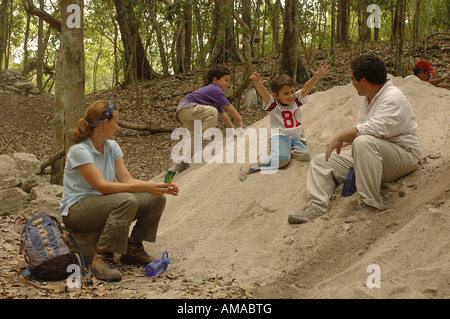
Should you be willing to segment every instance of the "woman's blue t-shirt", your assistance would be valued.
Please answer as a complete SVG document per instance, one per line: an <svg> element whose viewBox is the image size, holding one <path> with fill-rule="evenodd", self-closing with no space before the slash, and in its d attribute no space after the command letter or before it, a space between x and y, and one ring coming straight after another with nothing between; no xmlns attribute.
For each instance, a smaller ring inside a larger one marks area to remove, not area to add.
<svg viewBox="0 0 450 319"><path fill-rule="evenodd" d="M103 143L103 155L95 149L89 137L81 142L72 146L69 150L66 160L64 175L64 183L63 196L60 203L60 212L61 216L67 216L71 207L80 200L86 197L94 195L100 195L101 193L91 186L82 175L77 167L89 163L94 163L103 175L106 181L113 182L116 176L115 167L115 161L123 157L122 151L119 145L113 140L108 140Z"/></svg>

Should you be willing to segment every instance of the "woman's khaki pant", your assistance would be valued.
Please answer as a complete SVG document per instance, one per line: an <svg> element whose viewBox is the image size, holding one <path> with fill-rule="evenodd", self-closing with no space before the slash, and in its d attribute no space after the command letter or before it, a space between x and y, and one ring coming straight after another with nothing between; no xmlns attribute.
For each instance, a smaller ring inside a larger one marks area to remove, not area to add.
<svg viewBox="0 0 450 319"><path fill-rule="evenodd" d="M136 221L130 236L132 238L151 242L155 241L160 218L164 210L166 201L166 197L156 197L147 193L118 193L114 194L90 196L81 200L71 207L68 216L63 217L64 224L69 228L77 232L88 233L104 229L97 244L97 248L101 250L117 253L123 255L127 253L127 246L129 234L129 229L132 222Z"/></svg>
<svg viewBox="0 0 450 319"><path fill-rule="evenodd" d="M363 135L356 138L352 145L352 150L342 151L340 155L333 153L327 162L324 154L320 154L314 157L311 162L307 177L306 190L308 201L308 205L314 205L326 213L330 208L330 199L335 189L337 183L343 183L349 169L353 166L355 172L357 192L364 203L380 210L387 209L380 194L381 183L394 181L414 171L418 165L418 160L409 152L396 144L383 139L374 137L369 135Z"/></svg>

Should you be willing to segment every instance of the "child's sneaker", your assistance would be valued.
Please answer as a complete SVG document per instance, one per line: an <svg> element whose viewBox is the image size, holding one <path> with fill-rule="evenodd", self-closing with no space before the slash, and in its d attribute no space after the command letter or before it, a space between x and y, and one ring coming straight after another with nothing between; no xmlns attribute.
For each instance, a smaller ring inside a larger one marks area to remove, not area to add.
<svg viewBox="0 0 450 319"><path fill-rule="evenodd" d="M245 181L246 180L248 175L261 170L259 167L256 167L256 168L251 165L247 166L249 167L241 167L239 173L239 177L241 181Z"/></svg>

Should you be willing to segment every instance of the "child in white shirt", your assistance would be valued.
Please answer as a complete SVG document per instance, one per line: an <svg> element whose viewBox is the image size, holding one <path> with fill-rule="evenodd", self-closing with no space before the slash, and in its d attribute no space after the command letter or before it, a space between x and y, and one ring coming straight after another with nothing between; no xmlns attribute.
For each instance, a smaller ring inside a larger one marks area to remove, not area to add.
<svg viewBox="0 0 450 319"><path fill-rule="evenodd" d="M302 119L300 107L307 102L307 95L312 89L315 84L324 76L329 73L327 64L321 64L317 72L312 71L313 77L305 83L305 86L300 90L296 91L293 79L287 75L280 75L271 81L271 88L273 95L270 95L264 84L267 81L262 81L259 73L254 73L251 77L256 88L263 98L263 110L269 112L271 129L277 128L279 132L270 135L270 157L259 157L257 166L251 165L245 170L241 169L240 175L242 180L245 180L247 175L261 170L261 166L267 169L275 169L282 168L289 164L291 157L301 161L309 161L312 155L306 146L306 139L302 127Z"/></svg>

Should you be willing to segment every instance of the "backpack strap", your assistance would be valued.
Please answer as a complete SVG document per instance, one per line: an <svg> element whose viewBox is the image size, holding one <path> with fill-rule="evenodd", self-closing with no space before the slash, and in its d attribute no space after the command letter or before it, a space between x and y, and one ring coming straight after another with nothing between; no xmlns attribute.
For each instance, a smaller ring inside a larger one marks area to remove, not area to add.
<svg viewBox="0 0 450 319"><path fill-rule="evenodd" d="M41 224L40 223L37 227L41 236L41 237L43 241L44 246L48 253L50 257L51 258L55 257L54 256L53 250L51 248L48 242L47 236L45 231Z"/></svg>
<svg viewBox="0 0 450 319"><path fill-rule="evenodd" d="M81 266L82 270L82 275L85 276L86 276L86 267L83 255L79 247L74 238L70 232L67 228L61 225L61 229L68 233L70 239L74 244L78 252L78 254L75 254L80 263L78 264Z"/></svg>

